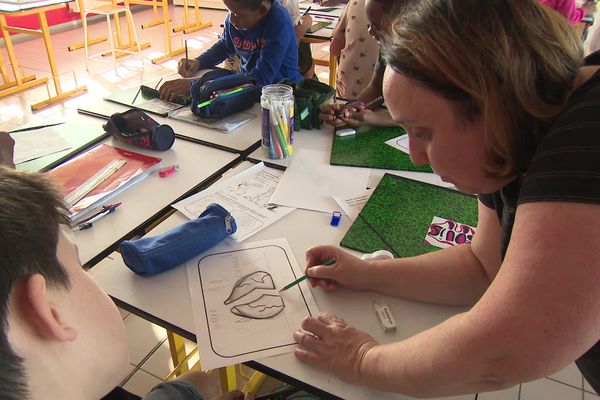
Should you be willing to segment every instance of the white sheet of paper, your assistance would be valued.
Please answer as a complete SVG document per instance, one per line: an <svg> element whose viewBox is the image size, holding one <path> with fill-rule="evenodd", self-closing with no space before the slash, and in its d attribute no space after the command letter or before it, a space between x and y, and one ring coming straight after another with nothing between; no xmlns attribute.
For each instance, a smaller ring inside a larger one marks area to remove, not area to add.
<svg viewBox="0 0 600 400"><path fill-rule="evenodd" d="M262 162L199 193L172 205L190 219L196 219L206 208L211 203L218 203L230 212L236 221L238 231L230 237L237 241L242 241L270 225L295 209L288 207L277 207L273 209L267 209L267 204L280 179L283 171L267 167Z"/></svg>
<svg viewBox="0 0 600 400"><path fill-rule="evenodd" d="M366 168L335 166L329 164L329 152L304 149L296 149L285 172L271 198L269 203L285 206L331 213L339 208L333 196L344 198L353 197L364 192L367 186L370 170Z"/></svg>
<svg viewBox="0 0 600 400"><path fill-rule="evenodd" d="M14 163L18 164L71 148L71 146L57 131L50 127L37 130L13 133L11 135L15 141L14 158Z"/></svg>
<svg viewBox="0 0 600 400"><path fill-rule="evenodd" d="M333 196L336 201L340 206L346 215L353 221L357 218L359 213L367 202L373 192L372 190L367 190L361 195L349 198L342 198L338 196Z"/></svg>
<svg viewBox="0 0 600 400"><path fill-rule="evenodd" d="M281 293L277 290L303 275L286 238L238 245L226 250L208 252L186 263L187 273L202 369L213 369L292 351L296 346L292 333L299 328L304 317L318 315L319 311L306 281Z"/></svg>
<svg viewBox="0 0 600 400"><path fill-rule="evenodd" d="M409 141L408 134L404 134L394 138L390 139L384 143L402 151L407 154L410 154L409 149Z"/></svg>

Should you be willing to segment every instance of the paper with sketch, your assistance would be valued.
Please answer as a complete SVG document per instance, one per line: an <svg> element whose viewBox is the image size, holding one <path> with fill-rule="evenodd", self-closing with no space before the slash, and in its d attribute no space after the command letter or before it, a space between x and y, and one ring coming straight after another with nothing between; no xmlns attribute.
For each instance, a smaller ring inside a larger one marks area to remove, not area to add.
<svg viewBox="0 0 600 400"><path fill-rule="evenodd" d="M13 133L11 135L15 141L14 158L14 163L18 164L65 150L70 149L71 145L54 129L49 127L36 130Z"/></svg>
<svg viewBox="0 0 600 400"><path fill-rule="evenodd" d="M356 196L349 198L342 198L338 196L333 196L336 201L340 206L346 215L354 222L358 215L370 197L373 191L371 190L366 190L363 195Z"/></svg>
<svg viewBox="0 0 600 400"><path fill-rule="evenodd" d="M476 231L476 228L465 224L448 219L436 216L434 216L425 236L424 242L433 246L441 248L445 248L466 243L471 243Z"/></svg>
<svg viewBox="0 0 600 400"><path fill-rule="evenodd" d="M186 263L187 273L201 364L204 369L212 369L293 351L296 345L293 339L293 332L299 328L304 317L318 315L319 311L306 281L281 293L278 289L303 275L286 239L276 239L267 241L236 245L233 250L214 250Z"/></svg>
<svg viewBox="0 0 600 400"><path fill-rule="evenodd" d="M294 208L286 207L267 208L267 204L280 179L283 171L267 167L262 162L222 182L218 183L199 193L172 205L175 208L191 219L197 218L206 208L211 203L218 203L229 211L236 221L238 231L230 237L237 241L242 241L273 223L294 210Z"/></svg>
<svg viewBox="0 0 600 400"><path fill-rule="evenodd" d="M296 149L292 158L269 202L273 204L331 213L340 209L332 195L344 198L351 197L364 192L367 186L370 170L366 168L335 166L329 165L329 152L304 149Z"/></svg>
<svg viewBox="0 0 600 400"><path fill-rule="evenodd" d="M404 134L394 138L390 139L384 143L402 151L407 154L410 154L409 147L409 139L408 134Z"/></svg>

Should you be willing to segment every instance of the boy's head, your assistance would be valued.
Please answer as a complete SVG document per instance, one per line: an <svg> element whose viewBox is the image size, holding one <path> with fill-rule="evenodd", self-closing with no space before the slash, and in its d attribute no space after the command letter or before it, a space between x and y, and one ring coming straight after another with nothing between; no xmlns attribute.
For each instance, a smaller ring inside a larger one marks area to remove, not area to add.
<svg viewBox="0 0 600 400"><path fill-rule="evenodd" d="M59 227L67 223L66 213L60 193L41 174L23 173L0 166L0 399L71 398L99 398L116 386L127 362L127 355L124 326L116 307L81 267L76 249Z"/></svg>
<svg viewBox="0 0 600 400"><path fill-rule="evenodd" d="M261 21L269 12L273 4L274 0L223 0L224 4L230 12L229 17L232 24L239 30L243 30L250 29L258 25Z"/></svg>

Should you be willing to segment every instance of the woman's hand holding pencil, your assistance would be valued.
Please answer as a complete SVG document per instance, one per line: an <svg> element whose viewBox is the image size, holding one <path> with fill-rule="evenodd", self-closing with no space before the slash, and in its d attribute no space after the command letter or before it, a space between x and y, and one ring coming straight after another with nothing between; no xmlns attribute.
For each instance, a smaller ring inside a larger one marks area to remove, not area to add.
<svg viewBox="0 0 600 400"><path fill-rule="evenodd" d="M317 246L307 250L306 255L307 264L305 272L308 277L309 284L313 287L319 287L326 291L332 291L338 286L353 290L364 290L371 289L370 281L373 275L373 268L369 266L369 262L356 257L336 246ZM325 262L332 259L335 261L331 264Z"/></svg>

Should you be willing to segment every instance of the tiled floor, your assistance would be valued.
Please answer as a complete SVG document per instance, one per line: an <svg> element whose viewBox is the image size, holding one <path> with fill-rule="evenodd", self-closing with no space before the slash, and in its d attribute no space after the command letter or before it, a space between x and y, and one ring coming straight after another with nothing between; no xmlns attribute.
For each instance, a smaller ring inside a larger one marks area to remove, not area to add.
<svg viewBox="0 0 600 400"><path fill-rule="evenodd" d="M104 61L91 61L89 73L85 69L83 50L67 52L67 45L83 40L82 29L74 26L69 30L53 33L52 40L57 59L57 64L65 90L75 85L75 77L78 83L87 85L88 93L33 113L28 106L47 97L46 87L41 87L0 99L0 129L8 130L37 118L61 118L75 114L78 106L95 101L113 91L138 85L144 81L176 73L176 60L155 66L149 61L165 50L164 27L158 26L144 30L137 28L141 42L150 42L152 47L143 51L144 63L137 57L129 57L114 64L110 58ZM121 312L127 329L131 361L129 372L122 378L124 387L133 392L142 395L159 382L173 369L167 345L165 330L127 312ZM498 392L480 394L475 398L482 400L596 400L600 399L584 380L575 366L571 365L558 373L546 378ZM25 73L34 73L40 76L49 76L49 71L41 39L18 42L15 47L17 56ZM194 56L210 45L217 37L225 12L216 10L202 10L202 20L214 22L212 27L185 35L190 49L190 55ZM136 27L153 19L151 9L145 9L134 13ZM326 46L313 46L314 57L326 59L328 55ZM106 31L103 22L89 26L93 37ZM172 20L180 23L182 16L181 7L171 6ZM318 74L322 81L327 81L328 69L318 68ZM174 48L182 42L182 35L172 40ZM105 44L94 45L94 51L99 51ZM0 49L6 58L5 49ZM188 342L188 347L194 346Z"/></svg>

